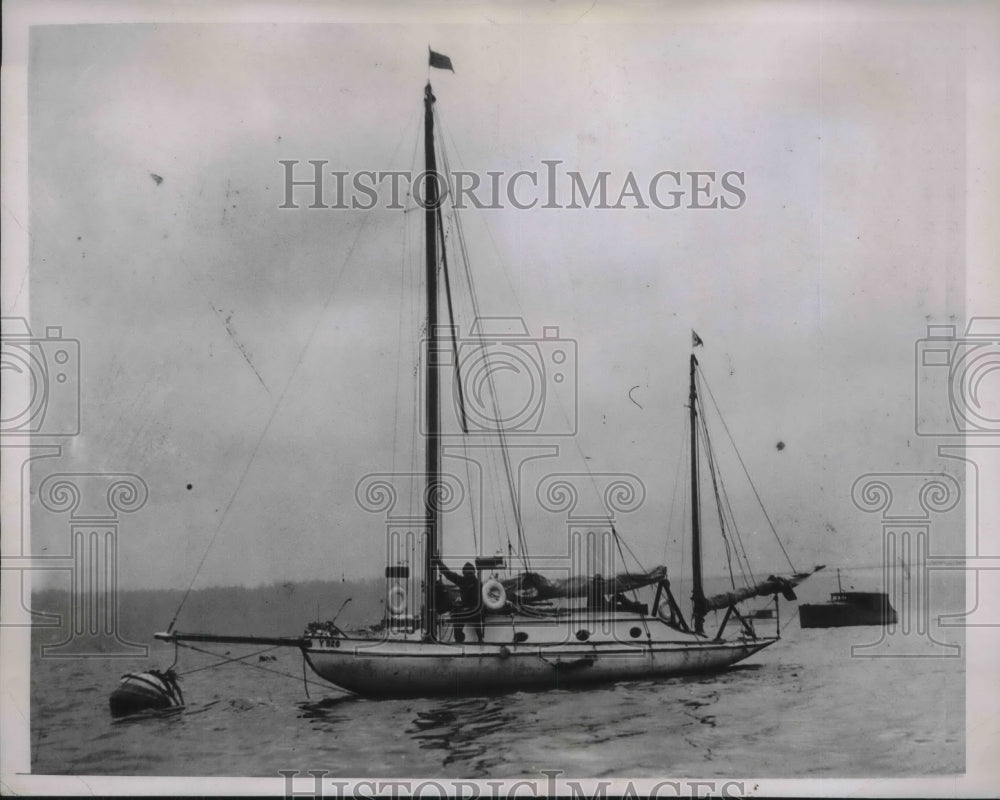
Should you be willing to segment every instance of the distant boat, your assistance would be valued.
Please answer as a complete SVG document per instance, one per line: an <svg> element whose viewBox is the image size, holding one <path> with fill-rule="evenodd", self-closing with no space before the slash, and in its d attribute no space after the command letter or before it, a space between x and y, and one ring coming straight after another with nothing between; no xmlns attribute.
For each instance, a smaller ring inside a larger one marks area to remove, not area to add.
<svg viewBox="0 0 1000 800"><path fill-rule="evenodd" d="M829 603L805 604L799 606L800 624L802 628L818 628L893 624L897 622L897 614L891 605L887 594L880 592L843 591L838 570L838 592L831 594Z"/></svg>

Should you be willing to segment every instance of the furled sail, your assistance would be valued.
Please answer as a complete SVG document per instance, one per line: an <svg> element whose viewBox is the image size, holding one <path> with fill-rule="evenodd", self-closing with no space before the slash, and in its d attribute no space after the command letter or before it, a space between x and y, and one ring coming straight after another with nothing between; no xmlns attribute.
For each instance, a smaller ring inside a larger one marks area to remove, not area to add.
<svg viewBox="0 0 1000 800"><path fill-rule="evenodd" d="M825 565L818 565L810 572L796 573L789 578L772 575L753 586L719 594L706 598L704 607L705 611L723 609L747 599L760 596L769 596L781 593L786 600L793 601L797 598L793 588L814 573L824 568Z"/></svg>
<svg viewBox="0 0 1000 800"><path fill-rule="evenodd" d="M502 581L509 596L520 602L531 602L558 598L591 597L598 594L605 595L613 595L654 584L666 578L667 571L665 566L658 566L648 572L636 573L620 573L610 579L606 579L599 575L551 579L534 572L524 572L513 578Z"/></svg>

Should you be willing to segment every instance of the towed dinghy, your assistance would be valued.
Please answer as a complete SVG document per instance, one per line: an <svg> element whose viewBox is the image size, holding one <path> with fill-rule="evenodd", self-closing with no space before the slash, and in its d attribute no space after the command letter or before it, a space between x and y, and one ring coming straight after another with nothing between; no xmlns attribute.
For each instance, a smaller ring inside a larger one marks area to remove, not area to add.
<svg viewBox="0 0 1000 800"><path fill-rule="evenodd" d="M171 668L163 672L155 669L140 673L127 673L122 676L119 686L112 692L109 702L112 717L119 718L146 711L179 708L185 704L176 673Z"/></svg>

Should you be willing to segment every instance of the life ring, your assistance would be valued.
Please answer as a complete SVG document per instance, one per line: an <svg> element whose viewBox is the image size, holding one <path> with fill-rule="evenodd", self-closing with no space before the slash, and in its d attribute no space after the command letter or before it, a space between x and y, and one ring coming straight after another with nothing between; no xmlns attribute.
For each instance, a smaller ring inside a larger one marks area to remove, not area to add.
<svg viewBox="0 0 1000 800"><path fill-rule="evenodd" d="M396 616L403 615L407 609L407 595L405 590L402 586L396 585L388 592L388 608L391 613Z"/></svg>
<svg viewBox="0 0 1000 800"><path fill-rule="evenodd" d="M506 590L501 582L495 578L491 578L485 582L482 587L482 597L484 605L488 610L496 612L501 610L506 606L507 600Z"/></svg>

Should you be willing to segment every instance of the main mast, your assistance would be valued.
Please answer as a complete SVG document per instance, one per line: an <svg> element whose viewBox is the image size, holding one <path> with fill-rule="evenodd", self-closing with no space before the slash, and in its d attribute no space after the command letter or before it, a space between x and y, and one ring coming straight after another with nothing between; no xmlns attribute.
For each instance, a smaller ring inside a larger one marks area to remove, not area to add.
<svg viewBox="0 0 1000 800"><path fill-rule="evenodd" d="M693 620L695 633L703 635L706 600L702 582L702 567L698 463L696 371L698 363L693 353L690 357L690 388L689 392L691 472L692 524Z"/></svg>
<svg viewBox="0 0 1000 800"><path fill-rule="evenodd" d="M430 82L425 87L424 107L425 171L426 181L425 216L427 333L425 403L427 436L425 458L425 515L427 534L425 557L422 631L426 637L435 637L435 561L439 554L440 505L439 501L440 465L440 431L439 386L437 356L438 323L437 318L437 235L436 222L439 192L434 143L433 105L435 101Z"/></svg>

